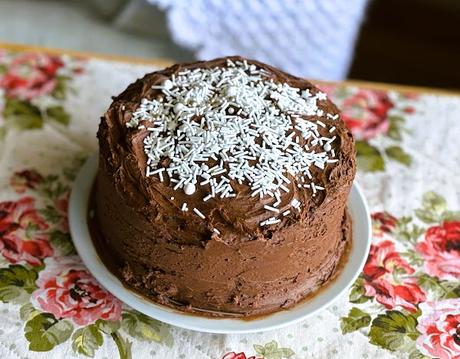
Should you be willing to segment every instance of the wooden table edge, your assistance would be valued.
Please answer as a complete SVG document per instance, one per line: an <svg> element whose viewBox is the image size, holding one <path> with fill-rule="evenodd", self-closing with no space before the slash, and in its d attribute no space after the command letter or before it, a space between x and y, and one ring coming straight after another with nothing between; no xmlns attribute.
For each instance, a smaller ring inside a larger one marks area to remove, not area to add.
<svg viewBox="0 0 460 359"><path fill-rule="evenodd" d="M150 59L146 58L120 55L104 54L92 52L83 52L75 50L52 48L34 45L0 42L0 49L12 51L34 51L60 55L66 54L72 56L97 59L109 61L129 63L133 64L152 65L156 67L166 67L172 65L175 61L161 58ZM383 90L391 90L400 92L417 93L424 93L449 96L460 96L460 91L435 88L414 86L364 81L360 80L348 79L341 82L346 85L355 86L363 88ZM325 81L312 79L311 81L317 84L337 84L337 82Z"/></svg>

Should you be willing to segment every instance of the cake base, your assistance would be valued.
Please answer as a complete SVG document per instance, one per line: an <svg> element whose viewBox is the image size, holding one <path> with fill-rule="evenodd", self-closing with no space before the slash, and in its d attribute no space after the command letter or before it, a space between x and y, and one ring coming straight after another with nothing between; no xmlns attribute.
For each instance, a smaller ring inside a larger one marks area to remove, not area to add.
<svg viewBox="0 0 460 359"><path fill-rule="evenodd" d="M126 288L157 304L163 305L192 315L196 315L214 317L235 317L247 320L255 319L267 315L283 310L289 309L299 303L309 300L320 293L330 285L340 274L347 262L352 245L352 218L346 209L342 223L342 239L336 253L332 256L336 259L331 263L331 271L321 279L320 283L303 294L300 299L288 301L277 308L259 311L252 308L246 312L234 312L218 311L206 308L197 308L185 303L182 303L171 298L167 298L163 293L161 296L155 295L132 284L142 282L142 278L137 278L131 275L126 276L126 264L118 260L115 251L111 248L110 241L104 237L99 228L93 214L96 212L96 205L94 195L94 185L89 199L88 218L88 225L92 241L100 259L110 272L117 277Z"/></svg>

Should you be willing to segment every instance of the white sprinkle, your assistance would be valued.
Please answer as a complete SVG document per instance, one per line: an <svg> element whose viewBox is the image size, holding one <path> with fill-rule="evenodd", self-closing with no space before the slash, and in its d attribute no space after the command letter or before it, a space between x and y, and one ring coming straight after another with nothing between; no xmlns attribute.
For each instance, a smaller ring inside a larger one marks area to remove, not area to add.
<svg viewBox="0 0 460 359"><path fill-rule="evenodd" d="M326 126L322 121L319 120L315 122L321 126L321 127L325 128Z"/></svg>
<svg viewBox="0 0 460 359"><path fill-rule="evenodd" d="M264 225L266 225L275 224L281 222L281 220L274 217L270 217L269 219L264 222L263 221Z"/></svg>
<svg viewBox="0 0 460 359"><path fill-rule="evenodd" d="M162 168L159 168L155 170L150 172L150 175L153 175L161 173L165 171L165 168L161 167Z"/></svg>
<svg viewBox="0 0 460 359"><path fill-rule="evenodd" d="M174 106L174 111L177 115L178 114L182 111L183 111L185 107L186 106L181 103L176 103Z"/></svg>
<svg viewBox="0 0 460 359"><path fill-rule="evenodd" d="M204 200L205 202L212 198L213 196L210 194L206 196L203 198L203 202Z"/></svg>
<svg viewBox="0 0 460 359"><path fill-rule="evenodd" d="M287 193L289 193L289 189L284 185L280 185L280 188Z"/></svg>
<svg viewBox="0 0 460 359"><path fill-rule="evenodd" d="M193 208L193 210L200 218L204 219L206 218L204 214L196 208Z"/></svg>
<svg viewBox="0 0 460 359"><path fill-rule="evenodd" d="M324 143L323 149L327 152L331 151L332 147L330 143L328 141L325 145Z"/></svg>
<svg viewBox="0 0 460 359"><path fill-rule="evenodd" d="M329 129L329 133L331 133L335 131L336 129L336 127L334 126Z"/></svg>
<svg viewBox="0 0 460 359"><path fill-rule="evenodd" d="M230 86L229 88L228 86L227 92L227 96L231 97L235 97L236 96L238 92L238 88L235 86Z"/></svg>
<svg viewBox="0 0 460 359"><path fill-rule="evenodd" d="M319 100L325 100L327 99L327 95L324 93L320 91L320 93L319 91L316 95L316 98Z"/></svg>
<svg viewBox="0 0 460 359"><path fill-rule="evenodd" d="M279 203L280 205L282 201L281 202L281 197L279 191L278 191L273 195L275 195L276 201L277 202L273 203L273 207L278 207Z"/></svg>
<svg viewBox="0 0 460 359"><path fill-rule="evenodd" d="M305 89L307 90L303 90L301 95L303 96L301 97L307 98L311 97L311 93L310 93L309 89Z"/></svg>
<svg viewBox="0 0 460 359"><path fill-rule="evenodd" d="M188 209L187 203L183 203L182 208L181 206L181 210L185 212L189 210Z"/></svg>
<svg viewBox="0 0 460 359"><path fill-rule="evenodd" d="M194 194L196 190L196 186L192 183L187 183L184 187L184 193L188 195L190 195Z"/></svg>
<svg viewBox="0 0 460 359"><path fill-rule="evenodd" d="M174 200L176 198L172 196L171 198L170 196L170 200Z"/></svg>
<svg viewBox="0 0 460 359"><path fill-rule="evenodd" d="M279 213L279 209L273 207L268 205L264 205L264 208L270 211L277 213Z"/></svg>
<svg viewBox="0 0 460 359"><path fill-rule="evenodd" d="M283 212L282 215L285 216L289 215L290 214L290 210L287 210Z"/></svg>
<svg viewBox="0 0 460 359"><path fill-rule="evenodd" d="M217 228L213 228L213 230L216 234L220 235L221 233Z"/></svg>
<svg viewBox="0 0 460 359"><path fill-rule="evenodd" d="M163 88L167 90L173 89L171 88L174 86L172 81L168 79L166 79L162 84Z"/></svg>

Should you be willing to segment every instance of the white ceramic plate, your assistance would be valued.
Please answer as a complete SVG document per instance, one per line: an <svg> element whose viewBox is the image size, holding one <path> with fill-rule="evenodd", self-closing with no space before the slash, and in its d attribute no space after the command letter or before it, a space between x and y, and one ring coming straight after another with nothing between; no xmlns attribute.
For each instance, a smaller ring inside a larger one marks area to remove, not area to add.
<svg viewBox="0 0 460 359"><path fill-rule="evenodd" d="M94 276L105 288L131 307L153 318L169 324L188 329L213 333L243 333L258 332L276 329L302 320L330 304L338 297L347 290L357 277L362 269L368 254L371 237L371 222L365 199L358 185L354 182L349 199L349 208L353 221L353 241L348 260L339 276L324 289L310 299L300 303L292 308L252 320L230 319L222 319L192 315L160 305L155 304L125 287L104 265L97 254L90 236L87 220L87 211L90 193L97 170L98 156L94 154L83 166L76 180L70 197L69 212L70 230L76 248L83 261Z"/></svg>

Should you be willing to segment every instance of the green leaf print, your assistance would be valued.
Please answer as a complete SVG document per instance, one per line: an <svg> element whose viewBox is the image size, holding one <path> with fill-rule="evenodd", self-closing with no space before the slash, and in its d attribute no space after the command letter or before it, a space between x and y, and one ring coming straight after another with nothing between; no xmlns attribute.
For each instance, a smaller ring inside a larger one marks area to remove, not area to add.
<svg viewBox="0 0 460 359"><path fill-rule="evenodd" d="M422 204L422 208L414 210L416 215L422 222L430 224L433 223L442 222L444 214L450 213L447 209L447 204L444 198L434 192L427 192L423 197Z"/></svg>
<svg viewBox="0 0 460 359"><path fill-rule="evenodd" d="M103 333L107 334L111 334L115 332L120 329L121 325L120 321L107 321L99 319L99 320L96 321L96 325Z"/></svg>
<svg viewBox="0 0 460 359"><path fill-rule="evenodd" d="M72 78L68 76L59 75L55 77L57 82L56 85L51 95L55 98L59 100L64 100L66 97L66 82Z"/></svg>
<svg viewBox="0 0 460 359"><path fill-rule="evenodd" d="M50 237L50 241L53 247L57 253L61 256L67 256L71 255L76 254L76 250L74 246L69 233L65 233L56 229L55 231L51 232Z"/></svg>
<svg viewBox="0 0 460 359"><path fill-rule="evenodd" d="M47 222L52 223L54 224L59 222L60 221L62 216L61 215L58 211L55 206L51 205L47 205L46 207L39 210L39 212L44 218Z"/></svg>
<svg viewBox="0 0 460 359"><path fill-rule="evenodd" d="M122 328L133 337L141 340L158 342L172 348L173 342L173 338L167 325L151 318L141 313L133 311L122 313Z"/></svg>
<svg viewBox="0 0 460 359"><path fill-rule="evenodd" d="M460 221L460 211L445 211L442 216L442 220L445 221Z"/></svg>
<svg viewBox="0 0 460 359"><path fill-rule="evenodd" d="M58 199L69 191L69 187L61 183L59 176L53 175L47 175L44 179L41 185L40 184L40 189L47 198L52 199ZM55 206L50 206L53 208Z"/></svg>
<svg viewBox="0 0 460 359"><path fill-rule="evenodd" d="M422 266L424 262L423 258L416 252L412 250L408 250L404 252L400 252L401 255L407 260L410 265L415 266Z"/></svg>
<svg viewBox="0 0 460 359"><path fill-rule="evenodd" d="M253 347L257 354L262 356L266 359L277 359L288 358L292 357L295 353L292 349L288 348L279 348L278 343L273 340L273 341L266 343L264 346L255 344Z"/></svg>
<svg viewBox="0 0 460 359"><path fill-rule="evenodd" d="M131 350L132 343L126 339L125 339L120 335L119 330L121 327L121 321L107 321L100 319L95 322L95 325L99 331L103 333L111 336L115 343L117 347L119 354L120 359L129 359L132 357Z"/></svg>
<svg viewBox="0 0 460 359"><path fill-rule="evenodd" d="M69 339L73 330L73 325L68 320L59 320L49 313L42 313L37 315L30 320L26 322L25 329L25 336L29 343L29 350L42 352L43 351L50 351L57 345L63 343Z"/></svg>
<svg viewBox="0 0 460 359"><path fill-rule="evenodd" d="M81 153L78 155L70 161L70 163L68 167L63 168L63 174L66 180L70 181L74 181L81 168L86 161L88 157L89 156L85 153Z"/></svg>
<svg viewBox="0 0 460 359"><path fill-rule="evenodd" d="M119 358L122 359L132 359L132 355L131 350L132 344L129 340L125 339L120 335L118 331L111 333L111 335L117 347L119 354Z"/></svg>
<svg viewBox="0 0 460 359"><path fill-rule="evenodd" d="M409 352L414 349L415 339L421 334L416 330L417 320L412 314L405 314L399 311L391 310L377 316L372 322L371 328L369 332L370 343L392 351L397 351Z"/></svg>
<svg viewBox="0 0 460 359"><path fill-rule="evenodd" d="M371 318L369 314L359 309L360 308L353 307L349 312L347 317L341 318L341 325L342 333L345 334L355 331L361 328L369 326L370 322L371 322Z"/></svg>
<svg viewBox="0 0 460 359"><path fill-rule="evenodd" d="M64 125L68 125L70 121L70 117L68 113L67 114L62 106L54 106L46 109L46 113L48 118L54 121Z"/></svg>
<svg viewBox="0 0 460 359"><path fill-rule="evenodd" d="M7 99L5 103L3 114L6 122L17 128L22 129L33 129L42 128L43 124L43 119L39 108L29 102L15 99Z"/></svg>
<svg viewBox="0 0 460 359"><path fill-rule="evenodd" d="M425 231L425 229L420 227L415 224L411 224L412 218L410 217L401 217L397 222L396 229L395 227L394 233L398 241L406 241L414 245L416 244L419 238Z"/></svg>
<svg viewBox="0 0 460 359"><path fill-rule="evenodd" d="M432 277L426 274L420 274L418 277L418 284L427 292L429 292L438 300L456 298L460 297L460 284L458 283L446 281L440 281L437 277Z"/></svg>
<svg viewBox="0 0 460 359"><path fill-rule="evenodd" d="M397 161L407 166L411 165L411 157L399 146L391 146L386 148L385 147L385 152L388 157Z"/></svg>
<svg viewBox="0 0 460 359"><path fill-rule="evenodd" d="M31 303L27 303L23 305L22 305L19 312L20 316L21 319L25 322L31 319L37 315L41 313L41 312L36 309L35 308Z"/></svg>
<svg viewBox="0 0 460 359"><path fill-rule="evenodd" d="M82 354L89 357L93 357L97 349L102 346L103 342L103 337L99 329L96 325L93 324L79 329L72 335L72 349L77 353Z"/></svg>
<svg viewBox="0 0 460 359"><path fill-rule="evenodd" d="M21 265L10 265L9 267L0 269L0 300L4 302L12 302L20 304L28 301L30 295L36 288L35 282L38 276L36 272Z"/></svg>
<svg viewBox="0 0 460 359"><path fill-rule="evenodd" d="M402 140L401 129L401 128L404 124L405 120L403 117L399 116L390 116L388 119L390 124L388 129L387 136L393 139L393 140L400 141Z"/></svg>
<svg viewBox="0 0 460 359"><path fill-rule="evenodd" d="M378 149L374 147L365 141L356 141L356 146L358 161L358 165L362 170L372 172L383 171L385 167L384 161Z"/></svg>
<svg viewBox="0 0 460 359"><path fill-rule="evenodd" d="M349 301L356 304L365 302L371 300L371 297L369 297L365 296L364 281L364 280L361 275L354 283L351 288L349 295Z"/></svg>

